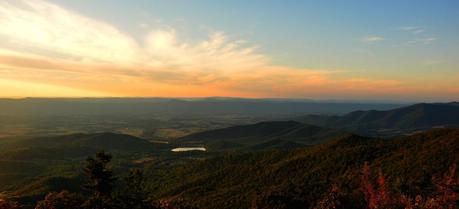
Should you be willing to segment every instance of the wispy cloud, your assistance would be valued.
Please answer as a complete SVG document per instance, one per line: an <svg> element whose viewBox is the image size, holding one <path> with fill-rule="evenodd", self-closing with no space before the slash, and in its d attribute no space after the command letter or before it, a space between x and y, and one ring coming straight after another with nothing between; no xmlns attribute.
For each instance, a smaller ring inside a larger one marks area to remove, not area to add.
<svg viewBox="0 0 459 209"><path fill-rule="evenodd" d="M413 40L407 42L405 43L409 45L412 44L424 44L426 45L431 44L436 41L437 41L437 38L433 37L429 37L425 38L417 38Z"/></svg>
<svg viewBox="0 0 459 209"><path fill-rule="evenodd" d="M407 45L422 44L426 45L431 44L436 41L437 41L437 38L435 37L429 37L424 34L426 31L425 27L415 26L404 26L399 28L400 32L401 31L407 32L412 34L412 40L407 41L402 45Z"/></svg>
<svg viewBox="0 0 459 209"><path fill-rule="evenodd" d="M366 36L368 37L364 37L364 38L360 40L365 43L369 43L380 42L385 40L385 38L381 36Z"/></svg>
<svg viewBox="0 0 459 209"><path fill-rule="evenodd" d="M114 27L106 23L88 18L62 8L53 4L40 0L33 1L23 0L17 1L0 1L0 33L9 43L9 47L17 50L32 51L42 54L54 54L63 57L84 60L113 62L115 60L118 62L132 62L137 56L137 44L133 39L119 31Z"/></svg>
<svg viewBox="0 0 459 209"><path fill-rule="evenodd" d="M404 27L400 27L399 30L409 32L415 34L420 34L424 32L425 32L425 28L424 27L414 26L402 26Z"/></svg>
<svg viewBox="0 0 459 209"><path fill-rule="evenodd" d="M263 57L254 53L254 48L242 48L235 42L228 41L223 33L211 33L209 39L196 44L180 43L176 38L174 30L155 30L147 34L143 43L139 43L129 36L107 23L88 18L41 0L28 1L21 0L13 3L6 1L0 2L0 33L9 43L8 49L31 51L44 55L52 55L63 58L92 62L103 62L130 65L136 64L149 65L157 67L187 65L198 63L205 65L211 65L226 59L229 64L262 61Z"/></svg>

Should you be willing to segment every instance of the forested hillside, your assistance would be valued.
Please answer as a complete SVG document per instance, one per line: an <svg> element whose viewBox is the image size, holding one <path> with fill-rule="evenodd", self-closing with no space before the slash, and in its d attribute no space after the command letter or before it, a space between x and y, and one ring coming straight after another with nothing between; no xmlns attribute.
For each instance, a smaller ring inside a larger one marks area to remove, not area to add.
<svg viewBox="0 0 459 209"><path fill-rule="evenodd" d="M127 190L126 185L132 183L134 174L125 174L129 168L118 169L111 164L110 160L101 161L112 173L104 178L112 179L109 184L111 189L104 192L106 204L112 204L125 198L133 198L136 206L147 201L149 205L138 208L216 208L220 209L233 208L264 208L268 209L287 208L334 208L372 208L404 208L413 203L415 197L438 204L438 208L446 208L457 201L458 180L456 163L459 157L459 129L441 129L415 135L390 139L380 139L363 137L355 135L348 135L333 139L327 143L306 148L286 151L276 150L241 154L231 153L209 158L201 158L177 164L164 163L157 159L134 167L143 169L141 191L134 192L133 197L127 197L119 194L131 194L133 190ZM96 195L94 188L85 186L95 178L89 166L94 162L94 158L90 158L85 168L78 174L37 181L13 192L12 200L32 204L45 197L46 192L59 192L67 189L71 194L53 193L48 198L49 203L62 201L55 197L92 199L103 198ZM34 188L42 188L41 192L28 196ZM369 207L373 204L379 207Z"/></svg>
<svg viewBox="0 0 459 209"><path fill-rule="evenodd" d="M370 164L373 178L377 176L380 169L390 183L390 189L395 192L400 192L413 197L418 194L426 196L434 194L436 189L431 177L440 177L445 174L450 166L457 162L459 155L459 130L446 130L432 131L407 137L400 137L392 139L374 139L351 135L309 148L290 151L273 151L240 155L236 154L224 156L178 167L172 170L155 169L154 164L146 170L157 179L152 185L157 197L168 197L183 198L199 207L206 208L246 208L250 207L254 198L263 203L271 201L279 201L287 204L300 204L307 208L314 206L327 192L333 185L337 185L342 189L343 195L352 199L354 194L359 192L362 168L366 161Z"/></svg>
<svg viewBox="0 0 459 209"><path fill-rule="evenodd" d="M267 121L254 124L234 126L220 129L205 131L181 137L174 141L175 143L185 145L199 145L207 147L212 150L250 149L287 148L301 147L301 146L317 144L325 141L332 137L344 134L344 132L328 128L324 128L312 125L309 125L293 121Z"/></svg>

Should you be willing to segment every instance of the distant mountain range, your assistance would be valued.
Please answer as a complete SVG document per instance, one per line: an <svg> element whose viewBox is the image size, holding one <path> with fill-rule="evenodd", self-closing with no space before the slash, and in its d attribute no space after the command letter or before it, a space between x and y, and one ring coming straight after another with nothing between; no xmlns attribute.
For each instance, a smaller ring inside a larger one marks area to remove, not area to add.
<svg viewBox="0 0 459 209"><path fill-rule="evenodd" d="M66 116L81 115L86 116L90 115L103 116L141 116L162 114L167 115L176 115L184 117L195 116L236 115L268 117L269 116L282 116L298 114L342 114L356 110L365 110L372 109L385 110L401 106L401 104L393 103L355 102L325 101L317 101L302 99L255 99L233 98L66 98L37 98L15 99L0 99L0 116L4 115L21 116Z"/></svg>
<svg viewBox="0 0 459 209"><path fill-rule="evenodd" d="M329 128L324 128L312 125L309 125L294 121L270 121L247 125L243 125L201 132L182 137L174 141L174 143L184 145L199 145L208 147L210 150L247 149L254 150L275 148L280 149L285 149L298 147L302 147L308 145L317 144L331 137L343 134L343 132L334 130Z"/></svg>
<svg viewBox="0 0 459 209"><path fill-rule="evenodd" d="M269 121L246 125L241 125L195 133L177 139L168 144L153 143L145 139L123 134L108 133L76 134L47 137L33 137L15 141L12 148L8 148L4 155L26 158L35 157L49 157L50 153L60 153L60 157L70 155L68 157L83 156L99 150L104 150L112 152L155 152L168 151L172 148L184 146L204 146L209 151L213 152L235 150L255 151L260 150L279 149L283 150L308 146L318 144L349 133L355 133L367 136L390 136L410 134L435 128L459 127L459 103L436 103L428 104L424 103L383 111L372 110L368 111L356 111L340 116L310 115L300 118L295 121Z"/></svg>
<svg viewBox="0 0 459 209"><path fill-rule="evenodd" d="M452 102L450 103L422 103L390 110L382 111L375 110L365 111L355 111L342 116L309 115L299 118L298 121L319 126L338 129L365 135L380 136L392 136L402 134L410 134L414 132L426 130L434 128L455 127L459 127L459 102Z"/></svg>
<svg viewBox="0 0 459 209"><path fill-rule="evenodd" d="M356 111L340 116L316 115L309 115L299 118L295 121L270 121L247 125L241 125L220 129L201 132L179 138L174 142L184 145L202 145L214 150L247 149L253 150L274 148L279 149L285 149L321 143L329 139L343 134L347 132L368 136L383 136L388 137L393 136L410 134L435 128L459 127L459 103L454 102L450 103L424 103L383 111L374 110L364 111Z"/></svg>

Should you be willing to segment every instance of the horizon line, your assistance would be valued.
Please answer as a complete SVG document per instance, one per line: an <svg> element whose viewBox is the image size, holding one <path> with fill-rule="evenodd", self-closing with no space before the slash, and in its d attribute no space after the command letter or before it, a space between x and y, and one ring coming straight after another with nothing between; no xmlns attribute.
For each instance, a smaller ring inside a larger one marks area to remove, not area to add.
<svg viewBox="0 0 459 209"><path fill-rule="evenodd" d="M282 100L287 101L310 102L337 102L352 103L352 102L359 103L395 103L399 104L420 103L444 103L459 102L459 100L444 100L440 101L436 100L408 100L386 99L380 99L382 100L374 99L317 99L311 98L289 97L230 97L220 96L198 97L169 97L153 96L149 97L139 96L111 96L93 97L89 96L85 97L35 97L0 97L0 100L16 100L39 99L166 99L189 100L194 100L217 99L228 99L251 100Z"/></svg>

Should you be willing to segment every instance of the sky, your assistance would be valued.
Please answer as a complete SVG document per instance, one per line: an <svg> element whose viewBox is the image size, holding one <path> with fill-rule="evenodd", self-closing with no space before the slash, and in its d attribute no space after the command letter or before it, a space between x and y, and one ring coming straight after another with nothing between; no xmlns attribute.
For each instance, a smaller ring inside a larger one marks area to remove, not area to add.
<svg viewBox="0 0 459 209"><path fill-rule="evenodd" d="M208 97L293 98L363 100L436 101L459 100L459 0L386 0L382 1L360 0L303 0L128 0L0 0L0 97Z"/></svg>

